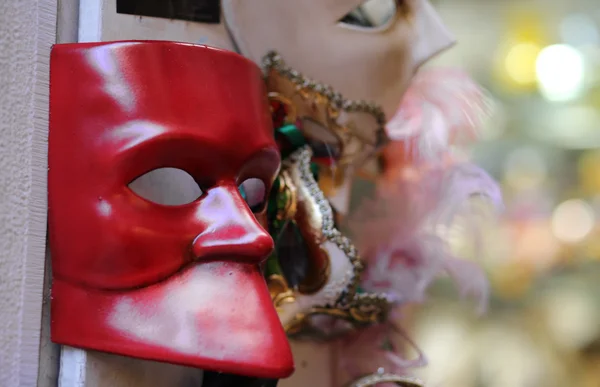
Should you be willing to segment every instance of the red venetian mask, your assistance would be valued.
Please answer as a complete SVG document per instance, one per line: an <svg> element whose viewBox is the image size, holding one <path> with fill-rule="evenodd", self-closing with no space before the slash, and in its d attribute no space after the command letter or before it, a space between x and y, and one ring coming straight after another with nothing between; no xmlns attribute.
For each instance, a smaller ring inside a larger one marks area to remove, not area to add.
<svg viewBox="0 0 600 387"><path fill-rule="evenodd" d="M165 42L133 41L56 45L51 54L49 180L50 236L53 274L52 297L52 340L60 344L256 377L277 378L289 376L293 369L292 354L258 266L273 249L273 241L259 223L237 188L245 179L260 179L268 190L281 164L274 138L263 81L259 68L237 54L203 46ZM144 199L127 187L134 179L150 171L169 166L187 171L204 191L198 199L185 205L167 206Z"/></svg>

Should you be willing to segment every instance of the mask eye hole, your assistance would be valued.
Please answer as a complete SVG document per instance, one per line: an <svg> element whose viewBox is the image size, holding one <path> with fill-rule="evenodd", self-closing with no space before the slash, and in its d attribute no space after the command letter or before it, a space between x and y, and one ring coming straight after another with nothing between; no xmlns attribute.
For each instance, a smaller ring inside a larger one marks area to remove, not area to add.
<svg viewBox="0 0 600 387"><path fill-rule="evenodd" d="M394 21L400 7L404 6L404 0L366 0L339 20L339 24L346 27L363 30L380 30L388 28Z"/></svg>
<svg viewBox="0 0 600 387"><path fill-rule="evenodd" d="M175 168L159 168L146 173L132 181L128 186L137 195L147 200L158 204L170 206L178 206L192 203L204 193L190 174L183 170Z"/></svg>
<svg viewBox="0 0 600 387"><path fill-rule="evenodd" d="M308 142L313 150L314 157L319 158L338 159L341 154L341 148L342 146L340 141L330 130L311 118L302 118L302 130Z"/></svg>
<svg viewBox="0 0 600 387"><path fill-rule="evenodd" d="M239 189L242 196L245 200L252 212L257 213L262 212L265 206L266 202L266 187L263 181L257 178L249 178L244 181L239 185Z"/></svg>

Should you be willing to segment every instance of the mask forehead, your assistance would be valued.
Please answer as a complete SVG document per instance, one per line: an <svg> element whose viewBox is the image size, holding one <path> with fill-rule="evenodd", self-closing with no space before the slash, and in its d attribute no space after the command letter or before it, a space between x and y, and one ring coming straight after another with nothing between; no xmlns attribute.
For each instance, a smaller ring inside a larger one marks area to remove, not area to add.
<svg viewBox="0 0 600 387"><path fill-rule="evenodd" d="M210 146L231 147L231 143L245 137L245 146L233 155L242 160L258 150L273 144L270 119L259 69L245 60L231 58L234 54L209 47L162 43L125 42L106 45L91 44L86 47L66 45L54 50L53 57L65 64L52 74L52 93L63 102L60 106L72 106L78 109L54 109L52 113L57 119L71 127L74 135L82 141L81 146L102 147L103 141L85 141L89 133L116 146L107 146L102 152L128 149L139 143L168 132L169 136L196 138Z"/></svg>

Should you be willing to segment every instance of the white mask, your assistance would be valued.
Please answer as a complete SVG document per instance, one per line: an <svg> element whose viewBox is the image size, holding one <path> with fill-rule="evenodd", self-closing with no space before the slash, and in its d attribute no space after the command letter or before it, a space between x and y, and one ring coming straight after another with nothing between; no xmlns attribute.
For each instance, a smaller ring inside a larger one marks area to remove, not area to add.
<svg viewBox="0 0 600 387"><path fill-rule="evenodd" d="M371 101L381 105L388 118L394 114L415 71L431 57L452 45L454 41L434 10L427 0L314 0L293 1L289 0L222 0L223 11L227 25L240 52L257 63L271 50L277 51L290 67L295 69L312 79L329 85L349 99Z"/></svg>

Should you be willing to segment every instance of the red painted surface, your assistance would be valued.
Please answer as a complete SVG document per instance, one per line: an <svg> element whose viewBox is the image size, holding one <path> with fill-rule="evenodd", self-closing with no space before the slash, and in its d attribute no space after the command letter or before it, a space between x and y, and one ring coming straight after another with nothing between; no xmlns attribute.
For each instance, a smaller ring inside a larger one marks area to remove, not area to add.
<svg viewBox="0 0 600 387"><path fill-rule="evenodd" d="M256 65L236 54L212 48L179 43L134 41L55 45L51 55L49 167L49 220L53 275L52 304L52 339L57 343L238 374L274 378L286 377L294 370L291 352L258 266L273 248L273 242L239 194L238 185L247 178L260 178L269 189L280 163L261 73ZM146 172L163 167L182 168L198 182L204 193L197 201L179 206L165 206L143 199L128 188L129 183Z"/></svg>

